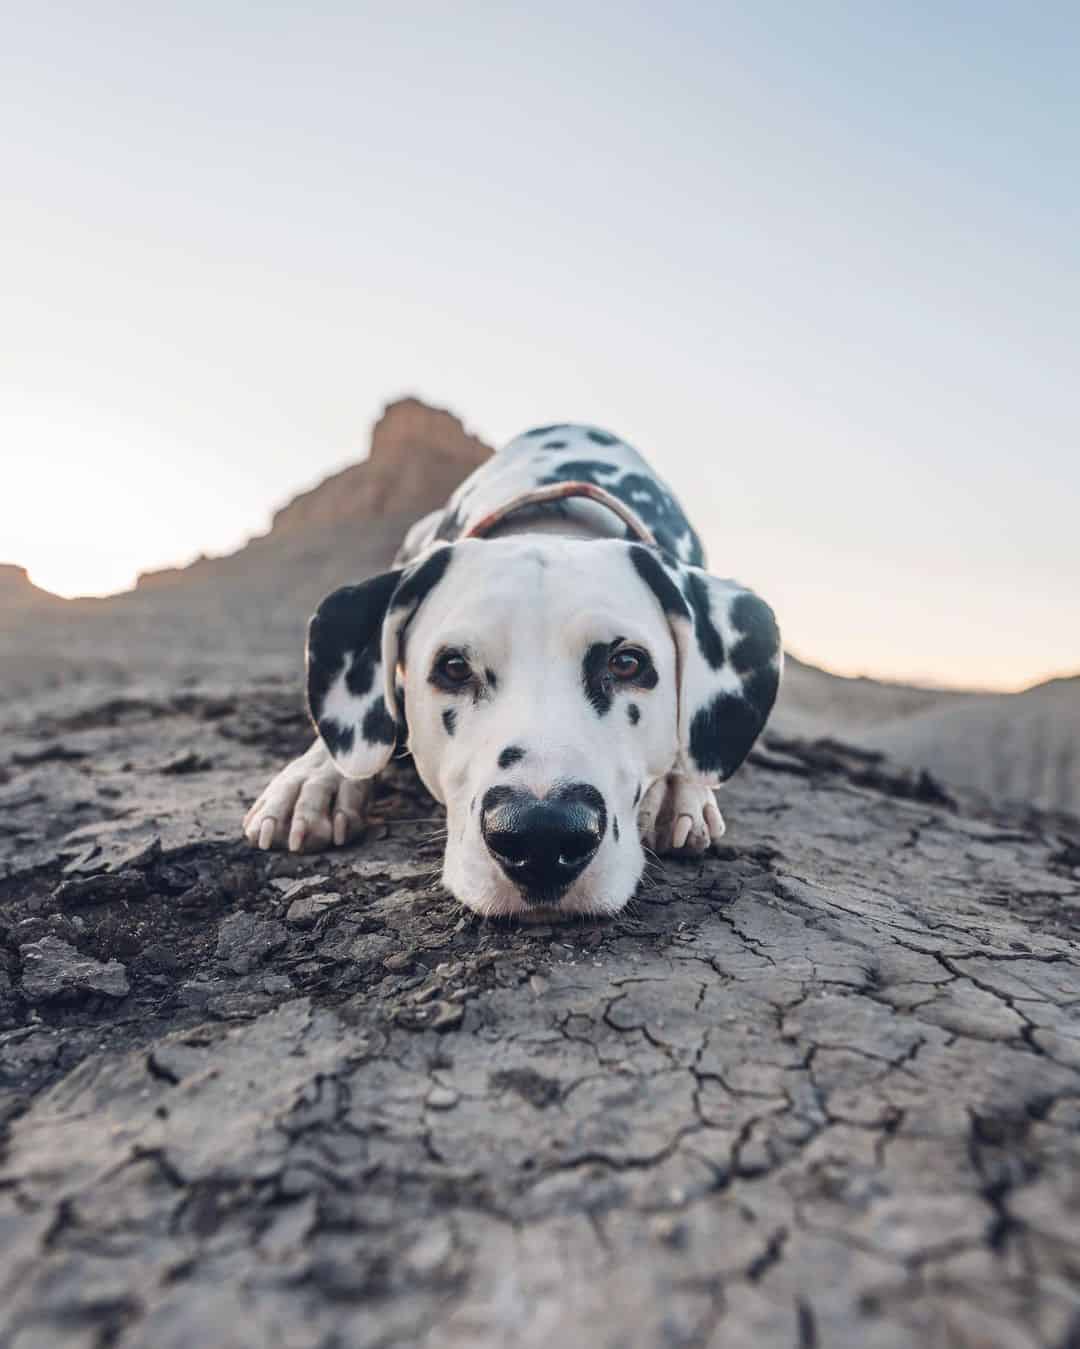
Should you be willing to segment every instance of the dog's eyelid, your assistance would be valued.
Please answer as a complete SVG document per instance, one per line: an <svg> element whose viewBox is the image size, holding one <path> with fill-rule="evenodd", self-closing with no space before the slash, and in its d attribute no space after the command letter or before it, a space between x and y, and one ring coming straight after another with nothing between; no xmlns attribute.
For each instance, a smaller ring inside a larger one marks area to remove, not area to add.
<svg viewBox="0 0 1080 1349"><path fill-rule="evenodd" d="M652 664L652 656L647 646L642 642L632 638L618 637L611 643L610 652L612 656L626 652L641 656L645 662Z"/></svg>
<svg viewBox="0 0 1080 1349"><path fill-rule="evenodd" d="M462 644L448 643L439 647L434 658L435 663L450 657L459 657L472 663L468 647Z"/></svg>

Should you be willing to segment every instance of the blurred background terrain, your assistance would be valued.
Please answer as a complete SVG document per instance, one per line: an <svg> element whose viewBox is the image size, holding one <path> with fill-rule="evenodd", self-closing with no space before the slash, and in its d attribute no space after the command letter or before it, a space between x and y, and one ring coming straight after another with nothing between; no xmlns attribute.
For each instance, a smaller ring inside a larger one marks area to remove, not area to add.
<svg viewBox="0 0 1080 1349"><path fill-rule="evenodd" d="M492 451L453 414L406 397L390 404L373 428L369 454L281 507L268 531L227 556L200 559L187 567L143 573L132 591L96 599L62 599L35 586L19 566L0 567L0 635L5 725L25 726L42 713L69 715L81 705L114 695L164 696L180 687L197 690L281 682L299 689L306 619L326 592L386 568L410 522L443 503L455 485ZM789 653L781 697L770 728L773 739L832 739L870 751L881 751L901 766L930 772L947 785L973 790L997 804L1018 803L1045 810L1080 812L1080 675L1054 679L1013 694L945 689L834 675ZM731 571L752 585L755 579L714 549L709 565L721 575Z"/></svg>

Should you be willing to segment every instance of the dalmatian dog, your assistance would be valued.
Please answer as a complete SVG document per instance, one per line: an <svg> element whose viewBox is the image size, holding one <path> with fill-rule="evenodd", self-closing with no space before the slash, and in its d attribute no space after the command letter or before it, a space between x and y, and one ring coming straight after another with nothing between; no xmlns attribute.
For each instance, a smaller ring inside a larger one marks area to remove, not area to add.
<svg viewBox="0 0 1080 1349"><path fill-rule="evenodd" d="M481 914L544 917L615 913L631 898L643 873L646 851L700 854L725 830L713 791L739 768L766 722L778 691L782 660L779 631L770 607L744 586L708 574L701 544L672 494L634 449L605 430L554 424L523 433L464 480L447 505L412 526L391 570L328 595L309 623L306 696L319 739L272 780L246 815L243 832L253 846L306 851L345 843L362 829L372 781L400 745L408 747L423 782L448 813L443 882L460 902Z"/></svg>

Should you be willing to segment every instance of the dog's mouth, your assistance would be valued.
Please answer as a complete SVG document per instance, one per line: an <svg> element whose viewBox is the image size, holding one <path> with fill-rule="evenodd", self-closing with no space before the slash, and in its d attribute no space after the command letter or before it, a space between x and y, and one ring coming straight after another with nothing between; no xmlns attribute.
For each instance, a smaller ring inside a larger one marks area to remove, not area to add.
<svg viewBox="0 0 1080 1349"><path fill-rule="evenodd" d="M513 921L528 926L536 926L554 923L568 923L583 917L581 913L561 909L558 903L550 905L532 904L506 916Z"/></svg>
<svg viewBox="0 0 1080 1349"><path fill-rule="evenodd" d="M569 925L601 921L615 917L621 909L600 906L585 908L564 908L558 903L549 905L535 904L491 911L477 909L460 901L472 913L488 921L493 921L499 924L512 924L526 926Z"/></svg>
<svg viewBox="0 0 1080 1349"><path fill-rule="evenodd" d="M622 902L613 900L607 885L594 890L582 886L580 881L556 893L524 895L521 890L505 882L492 891L485 886L475 890L470 886L446 884L448 890L462 907L484 919L525 925L566 924L597 921L612 917L626 907L637 887L637 880L631 887L631 892Z"/></svg>

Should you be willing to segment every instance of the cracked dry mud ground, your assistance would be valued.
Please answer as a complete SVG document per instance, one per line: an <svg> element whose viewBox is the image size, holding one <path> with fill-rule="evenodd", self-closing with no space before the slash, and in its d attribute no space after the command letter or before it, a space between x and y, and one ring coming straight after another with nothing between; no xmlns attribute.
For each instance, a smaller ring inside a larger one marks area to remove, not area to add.
<svg viewBox="0 0 1080 1349"><path fill-rule="evenodd" d="M243 806L282 757L307 743L291 694L271 685L237 696L119 699L7 739L0 794L0 1344L9 1347L378 1346L942 1346L1076 1349L1080 1336L1080 848L1068 820L1012 819L902 796L912 785L832 748L772 744L724 795L730 834L718 857L658 869L630 913L610 923L528 928L477 923L429 884L439 858L437 813L404 766L386 788L367 842L339 853L300 859L251 853L234 838Z"/></svg>

